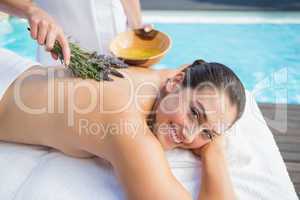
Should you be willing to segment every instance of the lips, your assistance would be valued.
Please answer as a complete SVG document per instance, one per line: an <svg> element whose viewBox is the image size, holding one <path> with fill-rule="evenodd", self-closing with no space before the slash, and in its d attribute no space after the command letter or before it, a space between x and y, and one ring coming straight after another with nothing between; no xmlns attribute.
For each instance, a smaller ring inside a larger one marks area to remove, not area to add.
<svg viewBox="0 0 300 200"><path fill-rule="evenodd" d="M178 144L184 141L183 135L182 137L181 135L177 133L175 126L172 124L171 123L169 130L169 136L172 142L176 143L177 144Z"/></svg>

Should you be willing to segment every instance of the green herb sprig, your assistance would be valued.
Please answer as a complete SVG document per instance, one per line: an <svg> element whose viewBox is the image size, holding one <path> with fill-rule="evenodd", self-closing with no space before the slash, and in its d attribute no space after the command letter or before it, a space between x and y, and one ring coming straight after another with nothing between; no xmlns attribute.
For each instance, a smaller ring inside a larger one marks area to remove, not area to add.
<svg viewBox="0 0 300 200"><path fill-rule="evenodd" d="M70 47L71 51L71 56L70 63L68 66L72 71L75 76L84 79L93 79L97 81L102 81L100 80L109 81L114 81L109 75L113 75L121 78L125 77L114 68L126 68L129 66L121 60L113 56L97 54L96 52L90 53L82 49L75 43L69 42ZM52 48L52 52L56 53L63 64L63 56L62 49L59 43L56 41L53 50Z"/></svg>

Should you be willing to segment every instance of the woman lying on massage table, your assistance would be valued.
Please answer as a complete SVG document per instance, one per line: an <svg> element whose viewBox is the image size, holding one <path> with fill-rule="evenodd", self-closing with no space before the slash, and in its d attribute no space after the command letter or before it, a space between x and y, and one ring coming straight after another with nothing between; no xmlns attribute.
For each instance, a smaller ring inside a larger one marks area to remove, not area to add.
<svg viewBox="0 0 300 200"><path fill-rule="evenodd" d="M99 82L74 78L67 68L45 68L38 66L31 67L19 76L7 90L0 103L0 140L53 147L71 156L82 157L98 156L110 162L121 182L129 200L164 200L169 199L188 200L193 199L190 195L172 174L164 155L164 150L179 148L191 150L202 159L202 178L199 199L231 200L235 198L234 191L229 175L225 158L224 141L223 132L231 127L244 111L245 99L244 88L239 79L231 70L222 64L214 63L209 63L199 60L181 69L159 70L136 68L120 69L125 78L117 78L112 82Z"/></svg>

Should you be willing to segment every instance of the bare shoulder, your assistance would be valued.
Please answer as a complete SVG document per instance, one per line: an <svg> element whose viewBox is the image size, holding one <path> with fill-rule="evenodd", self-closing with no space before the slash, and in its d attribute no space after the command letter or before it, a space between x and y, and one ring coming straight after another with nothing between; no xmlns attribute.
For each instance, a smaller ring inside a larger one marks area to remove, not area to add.
<svg viewBox="0 0 300 200"><path fill-rule="evenodd" d="M113 144L110 151L114 153L110 157L110 161L114 168L115 172L119 178L127 195L128 199L142 199L146 200L155 199L159 200L166 199L180 199L184 200L191 199L190 195L176 179L172 174L164 154L164 152L160 144L147 127L143 127L145 124L138 126L135 130L124 135L120 135L119 137L115 136L113 140ZM142 122L138 120L134 120L137 121Z"/></svg>

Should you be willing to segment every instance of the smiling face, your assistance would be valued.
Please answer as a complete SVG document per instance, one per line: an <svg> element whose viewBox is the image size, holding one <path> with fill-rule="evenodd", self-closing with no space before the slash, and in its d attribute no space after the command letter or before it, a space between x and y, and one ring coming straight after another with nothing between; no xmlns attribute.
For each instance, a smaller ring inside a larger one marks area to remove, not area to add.
<svg viewBox="0 0 300 200"><path fill-rule="evenodd" d="M203 87L194 89L187 87L186 88L180 87L184 76L184 72L181 72L168 81L164 86L164 96L159 101L156 110L156 122L154 128L154 132L159 141L166 150L175 148L196 149L210 142L212 137L225 132L234 122L237 116L237 109L236 105L232 105L228 97L224 92L217 89L210 85Z"/></svg>

